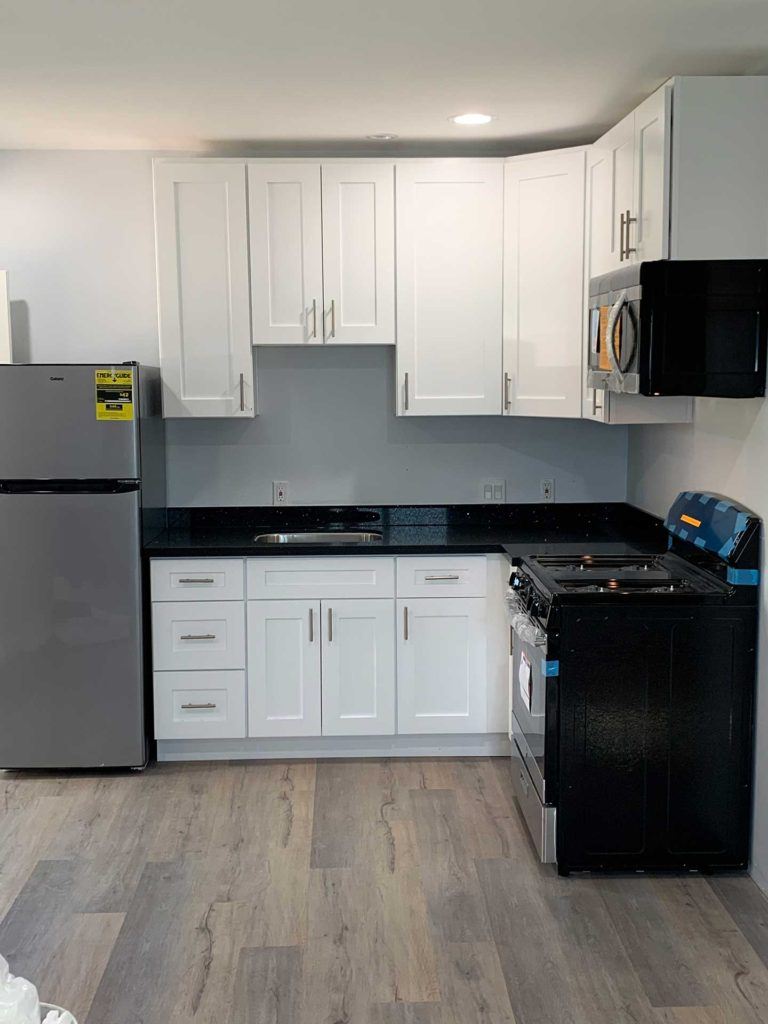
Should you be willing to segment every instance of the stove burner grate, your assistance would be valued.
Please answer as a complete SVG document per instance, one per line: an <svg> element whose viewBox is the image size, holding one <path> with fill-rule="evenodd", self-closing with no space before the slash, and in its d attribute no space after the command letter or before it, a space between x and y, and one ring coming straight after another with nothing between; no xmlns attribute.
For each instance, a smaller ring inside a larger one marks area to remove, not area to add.
<svg viewBox="0 0 768 1024"><path fill-rule="evenodd" d="M692 589L691 585L688 581L681 579L671 579L663 582L620 579L603 579L588 581L564 581L561 585L563 589L570 592L625 595L642 594L664 594L686 592Z"/></svg>

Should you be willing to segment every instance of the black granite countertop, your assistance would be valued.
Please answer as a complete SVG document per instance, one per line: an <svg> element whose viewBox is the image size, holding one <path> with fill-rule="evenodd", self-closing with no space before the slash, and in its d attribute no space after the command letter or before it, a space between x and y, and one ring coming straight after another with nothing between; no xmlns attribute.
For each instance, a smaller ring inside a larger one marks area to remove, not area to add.
<svg viewBox="0 0 768 1024"><path fill-rule="evenodd" d="M514 556L550 551L631 553L666 550L667 535L660 520L627 503L522 504L427 506L341 506L237 507L168 509L167 528L144 547L146 556L325 555L353 554L474 553L502 552ZM365 544L281 544L257 543L253 540L258 533L317 530L361 529L381 533L381 541Z"/></svg>

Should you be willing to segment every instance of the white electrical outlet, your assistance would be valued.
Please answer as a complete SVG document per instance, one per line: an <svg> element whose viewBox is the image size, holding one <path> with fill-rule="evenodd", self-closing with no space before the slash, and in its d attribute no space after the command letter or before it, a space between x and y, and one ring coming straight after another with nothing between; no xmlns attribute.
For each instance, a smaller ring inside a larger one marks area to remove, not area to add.
<svg viewBox="0 0 768 1024"><path fill-rule="evenodd" d="M288 490L289 486L287 481L273 481L273 505L284 505L288 504Z"/></svg>
<svg viewBox="0 0 768 1024"><path fill-rule="evenodd" d="M554 502L555 498L555 484L554 480L541 480L540 485L541 502Z"/></svg>
<svg viewBox="0 0 768 1024"><path fill-rule="evenodd" d="M481 495L483 503L504 503L506 500L506 480L493 479L484 481L481 483Z"/></svg>

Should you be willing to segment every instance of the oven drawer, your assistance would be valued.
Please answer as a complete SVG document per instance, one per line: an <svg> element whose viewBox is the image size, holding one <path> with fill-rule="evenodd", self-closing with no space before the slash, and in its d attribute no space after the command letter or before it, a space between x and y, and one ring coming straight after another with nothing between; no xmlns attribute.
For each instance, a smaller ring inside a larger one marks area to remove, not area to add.
<svg viewBox="0 0 768 1024"><path fill-rule="evenodd" d="M536 760L519 723L514 713L511 716L511 737L513 744L516 744L540 799L543 803L546 797L545 782L539 764Z"/></svg>
<svg viewBox="0 0 768 1024"><path fill-rule="evenodd" d="M555 849L555 831L556 809L542 804L528 772L517 744L513 740L511 765L513 786L516 798L537 852L542 863L552 863L556 862Z"/></svg>

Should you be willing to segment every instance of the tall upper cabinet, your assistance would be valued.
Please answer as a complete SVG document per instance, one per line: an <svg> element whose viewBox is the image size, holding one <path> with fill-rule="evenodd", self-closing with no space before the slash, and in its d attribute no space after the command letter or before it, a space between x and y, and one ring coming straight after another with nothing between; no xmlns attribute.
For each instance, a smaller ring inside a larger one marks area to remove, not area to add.
<svg viewBox="0 0 768 1024"><path fill-rule="evenodd" d="M506 161L504 197L504 305L503 414L579 418L581 414L582 344L584 272L584 197L586 149L577 148L516 157Z"/></svg>
<svg viewBox="0 0 768 1024"><path fill-rule="evenodd" d="M253 360L251 344L245 166L232 161L156 162L154 173L159 322L164 415L168 417L252 417L255 410Z"/></svg>
<svg viewBox="0 0 768 1024"><path fill-rule="evenodd" d="M359 160L345 163L320 163L251 161L248 165L249 218L253 339L255 345L356 344L395 344L394 190L394 164Z"/></svg>
<svg viewBox="0 0 768 1024"><path fill-rule="evenodd" d="M501 413L503 160L442 159L402 161L397 168L397 412L402 415L477 415Z"/></svg>

